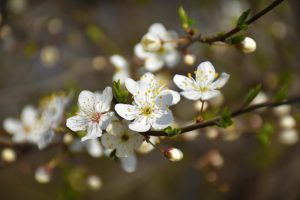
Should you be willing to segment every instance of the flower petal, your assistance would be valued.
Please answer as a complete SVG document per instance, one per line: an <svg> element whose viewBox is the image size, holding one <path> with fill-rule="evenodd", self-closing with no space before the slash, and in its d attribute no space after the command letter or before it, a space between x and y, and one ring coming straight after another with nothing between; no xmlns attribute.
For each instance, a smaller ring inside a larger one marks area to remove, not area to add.
<svg viewBox="0 0 300 200"><path fill-rule="evenodd" d="M116 135L122 135L120 134L124 133L124 128L123 123L119 120L113 120L108 126L106 130L109 134Z"/></svg>
<svg viewBox="0 0 300 200"><path fill-rule="evenodd" d="M182 75L178 75L176 74L173 79L174 82L177 86L178 87L182 90L193 90L195 87L195 82L191 79L187 77Z"/></svg>
<svg viewBox="0 0 300 200"><path fill-rule="evenodd" d="M134 51L135 56L143 60L147 58L148 56L149 58L149 54L151 55L150 53L146 52L143 48L141 44L140 43L136 45L135 44Z"/></svg>
<svg viewBox="0 0 300 200"><path fill-rule="evenodd" d="M166 64L168 67L172 67L176 66L179 62L180 61L180 57L181 57L179 53L176 49L170 51L164 56L164 60Z"/></svg>
<svg viewBox="0 0 300 200"><path fill-rule="evenodd" d="M139 112L135 106L127 104L116 104L115 109L118 115L127 120L131 120L135 119L137 115Z"/></svg>
<svg viewBox="0 0 300 200"><path fill-rule="evenodd" d="M82 131L86 130L89 120L87 117L81 116L74 116L69 118L68 118L66 122L66 126L72 130L73 131Z"/></svg>
<svg viewBox="0 0 300 200"><path fill-rule="evenodd" d="M105 133L107 134L103 134L101 138L101 142L104 147L110 149L116 149L118 146L120 142L120 138L115 136L116 135L109 134Z"/></svg>
<svg viewBox="0 0 300 200"><path fill-rule="evenodd" d="M102 94L97 96L97 104L95 105L96 107L96 111L99 112L106 112L110 110L111 103L113 96L112 92L112 88L110 87L106 87L102 93Z"/></svg>
<svg viewBox="0 0 300 200"><path fill-rule="evenodd" d="M54 137L54 133L52 129L51 131L50 129L48 130L43 133L39 134L39 136L37 142L38 147L40 150L46 148L44 147L48 146L49 143L51 143Z"/></svg>
<svg viewBox="0 0 300 200"><path fill-rule="evenodd" d="M167 31L165 27L160 23L154 23L149 27L148 32L159 35L159 36L163 36L167 34Z"/></svg>
<svg viewBox="0 0 300 200"><path fill-rule="evenodd" d="M229 79L230 75L226 73L223 72L219 78L210 85L210 88L213 89L219 89L223 87L227 82Z"/></svg>
<svg viewBox="0 0 300 200"><path fill-rule="evenodd" d="M197 69L196 76L196 81L197 81L199 85L206 85L212 82L215 78L215 70L211 62L208 61L200 63Z"/></svg>
<svg viewBox="0 0 300 200"><path fill-rule="evenodd" d="M221 94L220 91L216 90L209 90L209 91L202 93L202 95L201 99L204 100L208 100L218 96Z"/></svg>
<svg viewBox="0 0 300 200"><path fill-rule="evenodd" d="M162 95L163 94L170 93L171 94L173 98L172 99L172 104L170 105L174 105L177 104L180 100L180 94L177 92L173 90L166 89L166 90L161 91L160 95L161 94Z"/></svg>
<svg viewBox="0 0 300 200"><path fill-rule="evenodd" d="M133 95L136 95L137 93L140 89L140 85L138 84L139 83L130 78L127 78L125 81L125 85L127 90Z"/></svg>
<svg viewBox="0 0 300 200"><path fill-rule="evenodd" d="M187 90L189 91L184 91L179 94L183 95L186 99L193 100L198 100L202 97L202 93L194 90Z"/></svg>
<svg viewBox="0 0 300 200"><path fill-rule="evenodd" d="M141 132L145 132L149 130L151 126L150 123L147 123L147 119L145 117L141 117L143 118L137 119L131 123L129 125L129 129L133 130L134 131Z"/></svg>
<svg viewBox="0 0 300 200"><path fill-rule="evenodd" d="M16 134L21 131L22 131L23 127L22 123L18 120L13 118L9 118L5 119L3 123L3 127L5 130L6 131L11 134Z"/></svg>
<svg viewBox="0 0 300 200"><path fill-rule="evenodd" d="M103 130L106 129L109 124L113 118L114 116L114 112L110 112L103 114L99 123L99 127Z"/></svg>
<svg viewBox="0 0 300 200"><path fill-rule="evenodd" d="M155 80L156 82L155 77L152 73L148 72L146 73L143 75L142 75L140 79L141 81L142 82L149 85L152 85Z"/></svg>
<svg viewBox="0 0 300 200"><path fill-rule="evenodd" d="M160 95L156 97L155 102L155 103L161 110L165 110L169 108L168 107L172 104L173 100L173 97L171 93L167 93L163 94L160 94Z"/></svg>
<svg viewBox="0 0 300 200"><path fill-rule="evenodd" d="M167 114L162 115L161 117L156 120L152 126L154 129L161 130L167 127L172 123L174 119L173 120L173 115L171 110L169 110Z"/></svg>
<svg viewBox="0 0 300 200"><path fill-rule="evenodd" d="M79 94L78 101L79 106L82 111L87 114L92 112L94 111L94 107L96 99L95 94L89 91L85 90L83 91Z"/></svg>
<svg viewBox="0 0 300 200"><path fill-rule="evenodd" d="M133 154L127 157L122 157L120 158L121 164L122 169L126 172L129 173L131 173L135 171L137 167L137 159L135 154Z"/></svg>
<svg viewBox="0 0 300 200"><path fill-rule="evenodd" d="M110 63L111 61L112 65L118 69L127 69L129 66L128 62L123 58L125 57L116 54L114 56L113 54L110 58Z"/></svg>
<svg viewBox="0 0 300 200"><path fill-rule="evenodd" d="M163 67L164 63L163 60L156 56L149 56L151 57L147 57L145 61L145 68L150 71L153 72L155 72L159 70Z"/></svg>
<svg viewBox="0 0 300 200"><path fill-rule="evenodd" d="M97 139L90 139L92 140L88 140L83 142L85 146L88 153L92 156L97 158L102 156L103 154L103 149L100 143Z"/></svg>
<svg viewBox="0 0 300 200"><path fill-rule="evenodd" d="M81 138L81 140L82 142L87 140L90 139L95 139L102 136L102 131L99 125L95 123L91 122L90 122L87 129L87 135Z"/></svg>
<svg viewBox="0 0 300 200"><path fill-rule="evenodd" d="M22 111L21 116L21 120L25 126L29 127L33 127L37 121L38 115L37 109L30 105L26 105Z"/></svg>
<svg viewBox="0 0 300 200"><path fill-rule="evenodd" d="M134 148L131 147L133 146L131 146L126 142L124 143L120 142L117 147L116 150L116 156L119 157L127 157L133 154L134 154Z"/></svg>

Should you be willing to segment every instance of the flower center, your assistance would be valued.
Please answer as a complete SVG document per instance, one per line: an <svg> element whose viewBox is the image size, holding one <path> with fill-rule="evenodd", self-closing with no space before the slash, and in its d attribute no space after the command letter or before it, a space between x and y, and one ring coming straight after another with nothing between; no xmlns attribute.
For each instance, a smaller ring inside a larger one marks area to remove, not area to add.
<svg viewBox="0 0 300 200"><path fill-rule="evenodd" d="M207 92L208 90L208 88L206 87L200 87L199 90L201 92Z"/></svg>
<svg viewBox="0 0 300 200"><path fill-rule="evenodd" d="M149 116L153 111L154 110L150 107L146 106L147 107L144 107L142 111L143 115Z"/></svg>
<svg viewBox="0 0 300 200"><path fill-rule="evenodd" d="M102 113L96 112L92 114L91 117L91 121L97 123L99 123L100 119L101 119Z"/></svg>
<svg viewBox="0 0 300 200"><path fill-rule="evenodd" d="M124 134L121 136L121 140L124 142L126 142L129 138L130 137L126 134Z"/></svg>

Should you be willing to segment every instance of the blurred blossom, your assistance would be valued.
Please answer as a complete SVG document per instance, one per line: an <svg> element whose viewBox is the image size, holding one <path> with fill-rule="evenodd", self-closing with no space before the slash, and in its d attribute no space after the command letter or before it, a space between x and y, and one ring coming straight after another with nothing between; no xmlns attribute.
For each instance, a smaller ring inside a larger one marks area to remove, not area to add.
<svg viewBox="0 0 300 200"><path fill-rule="evenodd" d="M53 46L46 46L42 48L40 54L40 58L43 64L47 67L52 67L56 64L57 64L60 58L60 53L57 47Z"/></svg>
<svg viewBox="0 0 300 200"><path fill-rule="evenodd" d="M182 133L182 138L187 141L191 141L195 140L198 136L199 134L199 130L194 130L192 131L187 132L183 134Z"/></svg>
<svg viewBox="0 0 300 200"><path fill-rule="evenodd" d="M137 150L139 153L146 154L152 151L155 147L152 147L154 146L146 141L143 141L139 148ZM159 143L160 141L158 137L150 136L150 138L149 139L151 143L155 144L155 145Z"/></svg>
<svg viewBox="0 0 300 200"><path fill-rule="evenodd" d="M278 21L274 21L276 22L271 23L270 30L273 36L278 39L282 39L286 37L287 33L287 28L285 24L285 23Z"/></svg>
<svg viewBox="0 0 300 200"><path fill-rule="evenodd" d="M293 145L297 143L299 138L298 133L298 131L296 129L292 128L286 128L288 129L283 129L279 134L279 140L282 144L289 145Z"/></svg>
<svg viewBox="0 0 300 200"><path fill-rule="evenodd" d="M18 14L22 12L26 9L27 4L27 0L8 0L8 5L7 5L9 10L11 10L13 12Z"/></svg>
<svg viewBox="0 0 300 200"><path fill-rule="evenodd" d="M130 156L126 157L120 157L121 166L124 171L128 173L132 173L132 172L136 171L137 165L137 159L135 154L131 154Z"/></svg>
<svg viewBox="0 0 300 200"><path fill-rule="evenodd" d="M192 54L186 54L184 57L184 63L191 66L194 65L194 64L196 60L196 56Z"/></svg>
<svg viewBox="0 0 300 200"><path fill-rule="evenodd" d="M250 104L251 105L259 104L264 103L268 101L268 98L266 94L262 91L260 92L259 92L257 96L256 96ZM266 110L266 108L259 108L261 109L257 109L256 112L261 112Z"/></svg>
<svg viewBox="0 0 300 200"><path fill-rule="evenodd" d="M68 144L67 145L71 144L74 140L74 138L72 134L71 133L67 133L65 134L64 135L63 140L64 144Z"/></svg>
<svg viewBox="0 0 300 200"><path fill-rule="evenodd" d="M51 176L52 176L51 172L52 174L51 170L44 166L41 166L37 168L35 172L35 178L37 182L42 183L47 183L51 181Z"/></svg>
<svg viewBox="0 0 300 200"><path fill-rule="evenodd" d="M291 113L291 109L292 109L291 105L280 105L282 106L275 107L273 110L273 111L276 115L280 117L284 115L289 115Z"/></svg>
<svg viewBox="0 0 300 200"><path fill-rule="evenodd" d="M216 182L218 177L217 178L217 173L213 171L209 172L206 174L206 180L211 183Z"/></svg>
<svg viewBox="0 0 300 200"><path fill-rule="evenodd" d="M97 56L92 59L92 63L93 69L98 70L96 71L100 71L102 70L106 67L107 63L107 61L105 57L101 56Z"/></svg>
<svg viewBox="0 0 300 200"><path fill-rule="evenodd" d="M63 25L62 21L61 20L57 18L52 18L54 19L50 19L48 23L48 29L49 33L53 34L57 34L57 33L61 32Z"/></svg>
<svg viewBox="0 0 300 200"><path fill-rule="evenodd" d="M203 111L206 111L208 107L208 102L198 101L197 100L194 104L194 107L196 111L201 112L202 106L203 108L202 112Z"/></svg>
<svg viewBox="0 0 300 200"><path fill-rule="evenodd" d="M209 101L209 105L211 105L213 107L218 107L222 105L224 101L224 96L221 92L221 94L214 98Z"/></svg>
<svg viewBox="0 0 300 200"><path fill-rule="evenodd" d="M142 42L137 44L134 48L134 52L137 57L145 62L144 67L149 71L154 72L159 70L165 65L168 67L175 67L180 59L180 55L177 49L177 41L178 37L176 32L172 30L167 30L162 24L158 23L153 23L150 27L147 34L143 38ZM162 41L160 42L156 40ZM151 49L151 51L148 50Z"/></svg>
<svg viewBox="0 0 300 200"><path fill-rule="evenodd" d="M80 139L75 139L71 144L69 147L70 151L74 152L75 153L82 152L80 151L86 150L89 155L93 157L97 158L101 157L104 153L103 147L101 145L100 141L97 139L85 140L87 141L81 142Z"/></svg>
<svg viewBox="0 0 300 200"><path fill-rule="evenodd" d="M280 119L279 123L282 128L294 128L296 125L296 121L293 116L289 115L284 115L286 116L282 116Z"/></svg>
<svg viewBox="0 0 300 200"><path fill-rule="evenodd" d="M222 135L224 140L228 141L232 141L237 140L240 136L241 133L238 130L236 123L238 121L234 120L234 123L230 126L223 130L223 135Z"/></svg>
<svg viewBox="0 0 300 200"><path fill-rule="evenodd" d="M88 187L92 190L97 190L101 189L102 185L103 185L102 181L100 177L96 175L92 175L88 176L86 180Z"/></svg>
<svg viewBox="0 0 300 200"><path fill-rule="evenodd" d="M16 159L16 151L15 153L14 149L10 148L4 148L1 153L1 158L6 162L10 163L15 161Z"/></svg>
<svg viewBox="0 0 300 200"><path fill-rule="evenodd" d="M129 64L126 59L122 56L115 54L110 57L110 61L115 68L115 72L113 76L113 81L117 81L120 80L120 83L123 84L125 83L125 79L130 77L130 73Z"/></svg>
<svg viewBox="0 0 300 200"><path fill-rule="evenodd" d="M201 169L209 167L218 168L219 168L223 167L224 163L224 161L223 157L219 152L218 150L212 149L201 158L198 162L198 167Z"/></svg>
<svg viewBox="0 0 300 200"><path fill-rule="evenodd" d="M219 136L219 132L217 128L211 127L209 127L205 129L205 131L207 138L211 139L215 139Z"/></svg>
<svg viewBox="0 0 300 200"><path fill-rule="evenodd" d="M263 124L263 120L261 116L257 114L254 114L250 116L249 119L249 124L251 128L255 129L259 129L261 128Z"/></svg>

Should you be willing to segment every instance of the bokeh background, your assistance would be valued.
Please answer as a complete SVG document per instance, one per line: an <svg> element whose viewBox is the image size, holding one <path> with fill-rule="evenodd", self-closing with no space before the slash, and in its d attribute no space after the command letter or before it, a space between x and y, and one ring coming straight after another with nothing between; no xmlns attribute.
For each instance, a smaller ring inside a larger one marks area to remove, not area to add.
<svg viewBox="0 0 300 200"><path fill-rule="evenodd" d="M46 162L60 151L52 148L42 151L34 150L18 159L15 163L0 169L0 199L132 199L238 199L260 200L271 199L284 199L291 200L300 198L300 145L298 141L298 134L285 137L279 123L282 117L268 109L238 118L236 125L227 130L213 129L201 130L186 137L163 141L161 147L176 146L184 152L185 158L180 163L170 163L156 150L147 155L140 155L137 172L130 174L125 173L113 160L105 158L95 159L84 153L69 158L64 166L55 170L51 182L47 184L40 184L33 179L36 167ZM201 33L209 35L231 29L241 13L249 8L255 13L269 4L271 0L250 1L242 0L127 0L118 1L91 0L0 0L0 7L0 123L8 116L18 116L25 104L36 104L43 95L73 87L94 91L101 90L107 85L111 85L112 77L115 70L108 60L109 56L117 53L123 55L131 61L133 57L133 48L153 22L159 22L183 35L177 11L180 5L184 6L190 17L196 20L195 26ZM171 78L175 73L185 74L194 70L199 62L210 60L219 72L231 73L231 79L223 90L224 101L221 106L238 107L247 92L258 83L262 83L264 94L269 99L284 86L290 97L299 93L299 58L300 54L299 35L299 1L288 0L249 27L245 35L254 38L257 43L257 50L250 54L244 54L233 47L211 46L204 44L194 44L189 50L198 57L195 66L189 66L181 62L175 69L160 72L163 76ZM194 103L183 99L174 111L179 124L192 121L197 113ZM97 174L103 180L103 187L96 192L80 185L80 174ZM267 127L272 126L272 136L265 145L258 135ZM299 131L299 104L290 111L296 123L294 130ZM72 174L73 179L65 175L67 171ZM216 110L213 104L207 110ZM0 135L5 135L4 129Z"/></svg>

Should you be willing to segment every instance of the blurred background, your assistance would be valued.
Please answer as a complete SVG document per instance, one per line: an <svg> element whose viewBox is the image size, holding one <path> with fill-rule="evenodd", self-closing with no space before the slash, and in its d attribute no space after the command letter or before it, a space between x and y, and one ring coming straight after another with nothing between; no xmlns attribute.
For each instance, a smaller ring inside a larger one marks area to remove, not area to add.
<svg viewBox="0 0 300 200"><path fill-rule="evenodd" d="M84 153L70 157L63 166L55 169L50 183L40 184L35 180L34 175L36 167L46 162L60 151L52 147L43 151L35 150L21 157L15 163L0 168L0 199L162 199L238 199L260 200L271 199L300 199L300 145L298 141L300 113L298 105L273 111L263 110L235 119L235 125L225 129L210 128L194 132L181 137L163 140L160 147L176 146L184 152L184 160L178 163L170 163L157 150L145 155L138 155L138 170L130 175L123 171L112 159L102 158L95 159ZM0 123L8 116L17 117L26 104L36 104L43 95L73 87L95 91L112 84L112 76L115 70L107 58L113 54L120 54L133 61L133 48L140 40L152 23L159 22L183 35L178 14L178 7L182 5L191 18L195 19L195 26L203 35L210 35L233 28L241 13L249 8L255 13L271 3L271 0L250 1L242 0L136 0L111 1L100 0L0 0ZM194 71L199 62L210 60L218 72L226 72L232 75L230 81L222 90L224 97L211 102L206 111L212 115L221 107L237 108L248 91L261 82L263 91L255 101L260 102L271 98L280 90L291 96L299 94L299 58L300 54L299 35L299 1L291 0L285 2L250 26L245 34L256 41L257 49L254 53L245 54L233 47L201 44L195 44L189 49L198 59L192 67L182 62L171 70L165 68L158 74L170 80L175 73L185 74ZM191 101L183 100L174 109L177 124L184 125L191 122L197 115L198 105ZM100 189L95 191L82 184L82 175L95 174L101 178L103 185ZM1 135L7 134L0 127ZM177 89L171 83L170 88Z"/></svg>

